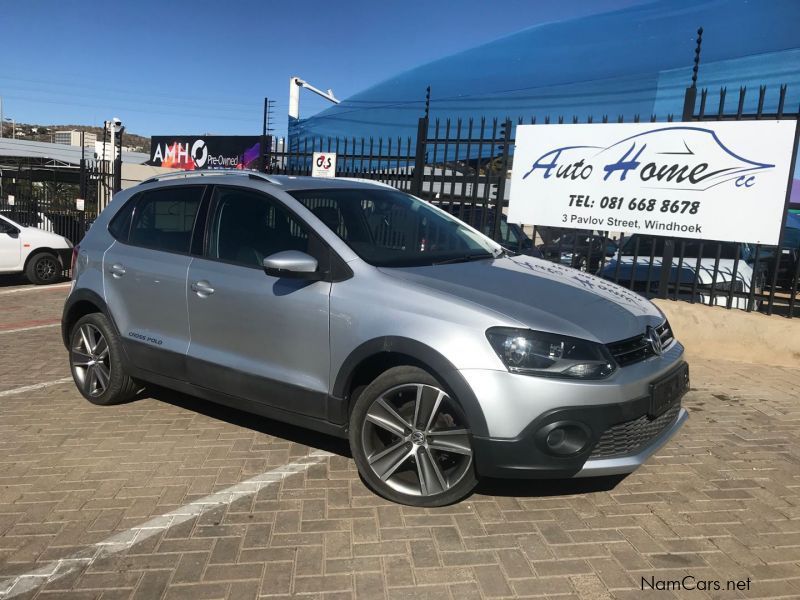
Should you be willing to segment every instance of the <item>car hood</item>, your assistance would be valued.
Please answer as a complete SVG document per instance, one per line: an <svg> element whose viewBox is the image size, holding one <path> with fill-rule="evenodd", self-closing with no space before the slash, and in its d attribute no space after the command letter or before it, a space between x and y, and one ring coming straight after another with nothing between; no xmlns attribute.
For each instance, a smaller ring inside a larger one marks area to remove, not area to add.
<svg viewBox="0 0 800 600"><path fill-rule="evenodd" d="M607 343L627 338L644 332L647 325L659 325L664 318L658 309L644 297L600 278L552 262L525 256L517 256L490 260L419 267L379 269L386 275L459 298L505 315L525 327Z"/></svg>

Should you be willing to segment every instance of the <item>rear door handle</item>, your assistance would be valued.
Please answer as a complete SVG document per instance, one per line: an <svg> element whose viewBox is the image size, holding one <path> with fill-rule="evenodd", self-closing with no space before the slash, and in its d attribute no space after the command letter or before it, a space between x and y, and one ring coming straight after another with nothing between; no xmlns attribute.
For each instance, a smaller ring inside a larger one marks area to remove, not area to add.
<svg viewBox="0 0 800 600"><path fill-rule="evenodd" d="M113 277L118 278L122 277L126 273L126 269L120 264L116 263L111 266L109 270Z"/></svg>
<svg viewBox="0 0 800 600"><path fill-rule="evenodd" d="M201 281L193 282L190 287L191 287L192 291L196 292L199 297L203 298L208 296L214 293L214 289L208 281L202 280Z"/></svg>

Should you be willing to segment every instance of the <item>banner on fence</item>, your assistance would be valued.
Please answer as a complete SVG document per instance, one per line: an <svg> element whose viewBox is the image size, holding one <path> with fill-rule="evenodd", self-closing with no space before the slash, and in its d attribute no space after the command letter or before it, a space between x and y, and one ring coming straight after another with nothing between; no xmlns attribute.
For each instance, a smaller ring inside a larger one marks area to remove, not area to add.
<svg viewBox="0 0 800 600"><path fill-rule="evenodd" d="M777 245L791 170L796 120L761 120L681 123L522 125L517 128L508 217L509 222L549 226Z"/></svg>
<svg viewBox="0 0 800 600"><path fill-rule="evenodd" d="M261 142L260 136L152 136L149 165L189 170L204 169L256 169L259 165ZM268 135L265 147L270 148L270 139Z"/></svg>
<svg viewBox="0 0 800 600"><path fill-rule="evenodd" d="M334 178L336 171L336 153L314 152L313 155L312 172L312 176L315 177Z"/></svg>

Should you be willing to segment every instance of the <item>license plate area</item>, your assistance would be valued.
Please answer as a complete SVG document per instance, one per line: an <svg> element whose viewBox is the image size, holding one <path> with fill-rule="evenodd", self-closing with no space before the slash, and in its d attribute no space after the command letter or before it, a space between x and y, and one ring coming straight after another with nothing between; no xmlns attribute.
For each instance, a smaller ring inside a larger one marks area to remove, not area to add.
<svg viewBox="0 0 800 600"><path fill-rule="evenodd" d="M665 377L650 384L650 399L648 415L651 419L659 416L665 412L680 400L689 387L689 372L688 363L683 365Z"/></svg>

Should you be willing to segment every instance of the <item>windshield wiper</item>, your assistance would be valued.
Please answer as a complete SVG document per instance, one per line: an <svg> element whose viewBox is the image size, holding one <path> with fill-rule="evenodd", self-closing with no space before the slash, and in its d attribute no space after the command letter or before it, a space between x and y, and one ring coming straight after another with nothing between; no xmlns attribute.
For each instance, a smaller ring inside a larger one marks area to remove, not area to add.
<svg viewBox="0 0 800 600"><path fill-rule="evenodd" d="M487 253L483 253L479 254L474 254L462 255L446 259L439 261L433 262L432 265L439 265L473 261L491 259L495 258L495 256L491 254Z"/></svg>

